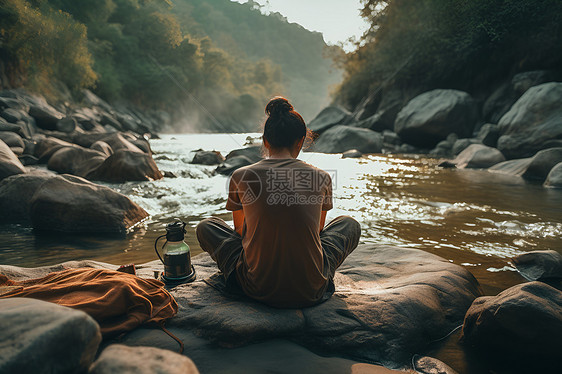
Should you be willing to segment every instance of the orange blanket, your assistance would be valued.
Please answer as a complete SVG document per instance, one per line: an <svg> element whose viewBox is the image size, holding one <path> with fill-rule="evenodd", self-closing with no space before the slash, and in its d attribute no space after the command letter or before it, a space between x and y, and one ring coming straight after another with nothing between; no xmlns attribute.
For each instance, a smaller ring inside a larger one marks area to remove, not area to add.
<svg viewBox="0 0 562 374"><path fill-rule="evenodd" d="M160 325L167 319L175 315L179 308L174 298L163 288L163 283L157 280L140 278L134 275L110 270L90 269L71 269L63 271L51 273L43 278L20 282L15 282L0 273L0 287L10 286L0 298L15 297L26 297L38 299L77 309L85 312L95 319L100 325L102 334L105 338L132 330L142 324L154 322Z"/></svg>

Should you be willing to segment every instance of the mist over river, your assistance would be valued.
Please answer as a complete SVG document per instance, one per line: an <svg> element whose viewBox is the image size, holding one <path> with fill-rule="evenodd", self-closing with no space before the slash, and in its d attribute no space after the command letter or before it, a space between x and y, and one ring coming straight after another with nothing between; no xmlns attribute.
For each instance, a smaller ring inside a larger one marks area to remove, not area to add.
<svg viewBox="0 0 562 374"><path fill-rule="evenodd" d="M328 212L328 220L342 214L351 215L361 223L363 230L361 243L379 243L420 248L468 268L481 283L486 294L494 294L522 280L509 261L510 257L529 250L546 249L562 250L560 240L562 236L562 191L544 188L539 184L533 184L516 177L510 177L481 170L442 169L437 167L439 160L413 155L371 155L356 159L342 159L340 154L301 153L299 159L328 171L333 175L334 209ZM187 242L195 255L201 251L194 234L194 228L202 218L212 215L218 216L231 223L231 214L225 210L228 177L213 174L214 166L195 165L189 164L196 149L216 150L225 155L231 150L242 147L248 134L185 134L181 135L162 135L160 139L151 141L155 160L160 170L171 172L177 176L152 182L133 182L107 185L128 196L148 211L151 217L133 230L126 239L64 235L35 235L32 229L16 225L0 225L0 263L30 267L53 264L71 260L90 259L118 264L141 263L156 259L153 248L154 239L165 232L164 225L177 217L188 223Z"/></svg>

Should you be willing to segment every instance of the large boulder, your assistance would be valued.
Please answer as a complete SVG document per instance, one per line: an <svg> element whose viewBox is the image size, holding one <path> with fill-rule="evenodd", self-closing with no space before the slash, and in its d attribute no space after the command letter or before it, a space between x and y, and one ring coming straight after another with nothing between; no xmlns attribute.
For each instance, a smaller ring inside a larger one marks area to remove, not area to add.
<svg viewBox="0 0 562 374"><path fill-rule="evenodd" d="M501 162L505 161L505 157L497 149L480 144L472 144L458 155L452 162L454 164L459 168L488 168Z"/></svg>
<svg viewBox="0 0 562 374"><path fill-rule="evenodd" d="M533 180L545 181L548 175L554 166L562 161L562 146L557 148L552 148L539 151L536 155L532 157L532 160L528 167L526 171L522 174L523 178Z"/></svg>
<svg viewBox="0 0 562 374"><path fill-rule="evenodd" d="M525 172L532 161L532 158L524 158L522 159L518 159L501 162L489 168L488 171L496 173L517 176L522 176Z"/></svg>
<svg viewBox="0 0 562 374"><path fill-rule="evenodd" d="M7 144L0 140L0 181L9 176L18 174L22 174L26 172L25 168L14 153Z"/></svg>
<svg viewBox="0 0 562 374"><path fill-rule="evenodd" d="M88 179L107 182L120 183L128 181L148 181L162 179L163 175L158 168L152 157L146 153L133 151L125 149L117 149L112 155L108 157L95 169L93 169L84 176Z"/></svg>
<svg viewBox="0 0 562 374"><path fill-rule="evenodd" d="M224 162L217 166L215 172L222 175L230 175L236 170L241 167L245 166L250 165L261 160L262 158L262 146L251 146L246 148L236 149L228 153L226 157Z"/></svg>
<svg viewBox="0 0 562 374"><path fill-rule="evenodd" d="M463 338L466 344L490 359L499 362L503 369L516 368L522 372L555 372L559 367L559 362L555 358L560 356L560 338L562 334L562 291L541 282L535 281L514 286L502 292L496 296L483 297L476 299L466 314L463 327Z"/></svg>
<svg viewBox="0 0 562 374"><path fill-rule="evenodd" d="M349 112L342 108L334 106L329 106L324 109L308 124L308 128L313 131L320 134L329 129L335 126L344 124L351 118L351 114Z"/></svg>
<svg viewBox="0 0 562 374"><path fill-rule="evenodd" d="M312 151L324 153L342 153L351 149L355 149L363 153L380 153L382 150L382 135L369 129L351 127L338 125L324 132L315 142L313 146Z"/></svg>
<svg viewBox="0 0 562 374"><path fill-rule="evenodd" d="M498 125L501 136L498 141L498 148L508 159L528 157L543 149L562 146L562 105L562 83L545 83L531 88L523 95L501 119Z"/></svg>
<svg viewBox="0 0 562 374"><path fill-rule="evenodd" d="M87 374L190 374L198 374L199 372L193 361L186 357L171 351L152 347L130 347L119 344L112 344L103 350L99 358L94 362Z"/></svg>
<svg viewBox="0 0 562 374"><path fill-rule="evenodd" d="M549 173L544 184L545 187L558 188L562 188L562 162L554 166Z"/></svg>
<svg viewBox="0 0 562 374"><path fill-rule="evenodd" d="M11 148L25 148L24 142L23 141L21 137L17 134L13 132L10 132L0 131L0 140L1 140L7 145Z"/></svg>
<svg viewBox="0 0 562 374"><path fill-rule="evenodd" d="M90 149L100 152L109 157L113 154L113 149L105 142L100 140L93 143L90 147Z"/></svg>
<svg viewBox="0 0 562 374"><path fill-rule="evenodd" d="M34 156L38 158L40 163L47 163L52 155L56 152L62 148L69 147L75 147L72 143L52 137L36 136L38 137L34 137L36 140L36 144L34 150Z"/></svg>
<svg viewBox="0 0 562 374"><path fill-rule="evenodd" d="M470 137L478 119L478 113L476 104L469 94L461 91L453 90L437 89L422 94L412 99L397 115L394 127L395 132L406 142L415 146L432 148L440 141L445 139L449 133L456 133L459 137L464 138Z"/></svg>
<svg viewBox="0 0 562 374"><path fill-rule="evenodd" d="M45 172L35 171L30 173L14 175L0 181L0 212L9 212L9 214L0 214L0 223L30 223L30 203L33 196L37 189L47 180L56 175Z"/></svg>
<svg viewBox="0 0 562 374"><path fill-rule="evenodd" d="M478 283L467 270L435 255L416 249L377 245L360 245L346 260L335 275L336 294L320 305L303 309L276 309L246 298L230 299L208 284L217 285L215 276L207 278L217 271L216 265L206 253L193 259L198 276L196 282L171 290L180 307L179 315L168 321L169 328L189 330L221 346L235 347L267 339L287 338L309 347L314 351L341 356L351 356L364 361L377 361L393 366L398 366L409 362L412 355L427 346L430 342L443 336L461 323L466 311L474 299L481 295Z"/></svg>
<svg viewBox="0 0 562 374"><path fill-rule="evenodd" d="M94 184L82 178L69 175L64 175L48 179L36 191L31 201L30 217L34 228L39 231L78 233L107 234L125 235L130 228L148 217L148 213L125 196L107 187Z"/></svg>
<svg viewBox="0 0 562 374"><path fill-rule="evenodd" d="M78 146L73 147L64 147L56 151L50 158L47 165L48 169L55 171L61 174L70 174L85 177L101 165L107 157L106 155L95 150L85 148Z"/></svg>
<svg viewBox="0 0 562 374"><path fill-rule="evenodd" d="M554 250L538 250L521 254L511 259L516 268L525 279L532 281L539 280L558 279L562 279L562 255Z"/></svg>
<svg viewBox="0 0 562 374"><path fill-rule="evenodd" d="M40 300L21 298L0 299L0 373L23 373L46 374L58 373L62 374L83 373L87 371L95 356L101 340L101 334L98 324L86 313Z"/></svg>
<svg viewBox="0 0 562 374"><path fill-rule="evenodd" d="M64 116L64 115L51 106L45 102L36 102L30 106L29 111L29 115L34 118L37 125L39 127L46 130L57 130L57 124Z"/></svg>
<svg viewBox="0 0 562 374"><path fill-rule="evenodd" d="M225 161L224 155L223 157L220 152L216 151L205 151L201 150L196 152L191 162L192 164L213 165L217 165Z"/></svg>
<svg viewBox="0 0 562 374"><path fill-rule="evenodd" d="M482 126L479 131L477 137L483 144L492 147L496 147L499 136L499 129L497 125L488 123Z"/></svg>

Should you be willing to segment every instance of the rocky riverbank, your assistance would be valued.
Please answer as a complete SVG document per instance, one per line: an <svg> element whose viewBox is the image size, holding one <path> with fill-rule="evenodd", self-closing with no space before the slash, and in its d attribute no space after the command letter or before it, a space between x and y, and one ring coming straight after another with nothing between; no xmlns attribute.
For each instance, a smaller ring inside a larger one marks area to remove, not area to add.
<svg viewBox="0 0 562 374"><path fill-rule="evenodd" d="M152 112L150 116L124 107L117 108L110 105L87 90L83 90L81 102L65 101L52 106L43 97L29 93L21 89L0 91L0 207L3 213L0 222L30 225L37 231L47 231L77 233L123 234L148 216L144 210L125 196L106 187L93 183L97 181L114 183L162 179L163 175L154 162L148 140L169 120L164 112Z"/></svg>
<svg viewBox="0 0 562 374"><path fill-rule="evenodd" d="M414 153L449 159L444 165L465 168L492 168L491 171L518 175L525 179L543 182L545 187L562 187L562 92L561 73L552 71L531 71L517 74L499 86L478 97L473 97L469 93L451 89L436 89L413 96L409 91L390 86L367 97L351 112L336 106L325 108L308 126L319 135L311 150L328 153L342 153L355 150L351 155L358 157L363 153ZM540 174L527 172L527 166L532 163L534 169L541 168Z"/></svg>
<svg viewBox="0 0 562 374"><path fill-rule="evenodd" d="M101 341L98 324L84 313L32 299L4 299L0 301L0 322L6 343L1 348L0 371L17 368L20 372L55 373L87 371L91 373L144 372L149 368L163 373L208 372L262 372L290 352L296 354L290 362L281 362L275 370L288 373L308 368L307 372L344 372L391 373L380 366L358 363L377 362L395 369L432 373L439 367L442 373L456 373L451 368L437 360L422 356L430 344L434 345L462 325L465 349L495 359L497 372L513 372L513 357L521 370L532 367L547 370L554 368L558 337L562 331L560 280L562 276L562 256L554 251L528 253L512 260L530 281L513 287L494 297L482 297L479 284L467 270L444 259L420 250L386 246L360 245L336 273L336 294L325 303L306 309L280 310L243 298L224 295L214 262L205 253L193 259L198 278L194 283L177 286L170 291L179 305L179 313L166 322L169 330L183 341L186 348L183 356L170 352L178 349L177 343L160 330L141 327L117 341ZM73 261L58 265L32 269L0 265L0 273L16 281L41 277L53 271L74 268L98 268L115 270L117 266L91 261ZM137 266L137 276L149 278L162 268L158 261ZM24 360L25 356L42 357L35 360ZM25 344L15 344L25 335Z"/></svg>

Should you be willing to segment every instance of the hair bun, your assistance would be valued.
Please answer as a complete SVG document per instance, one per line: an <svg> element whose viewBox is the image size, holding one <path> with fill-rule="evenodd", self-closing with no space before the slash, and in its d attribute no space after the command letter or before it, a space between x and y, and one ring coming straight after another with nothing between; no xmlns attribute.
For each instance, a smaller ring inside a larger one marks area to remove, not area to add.
<svg viewBox="0 0 562 374"><path fill-rule="evenodd" d="M288 100L282 97L275 97L269 101L269 102L266 106L265 111L268 116L273 116L292 111L295 108L290 104Z"/></svg>

